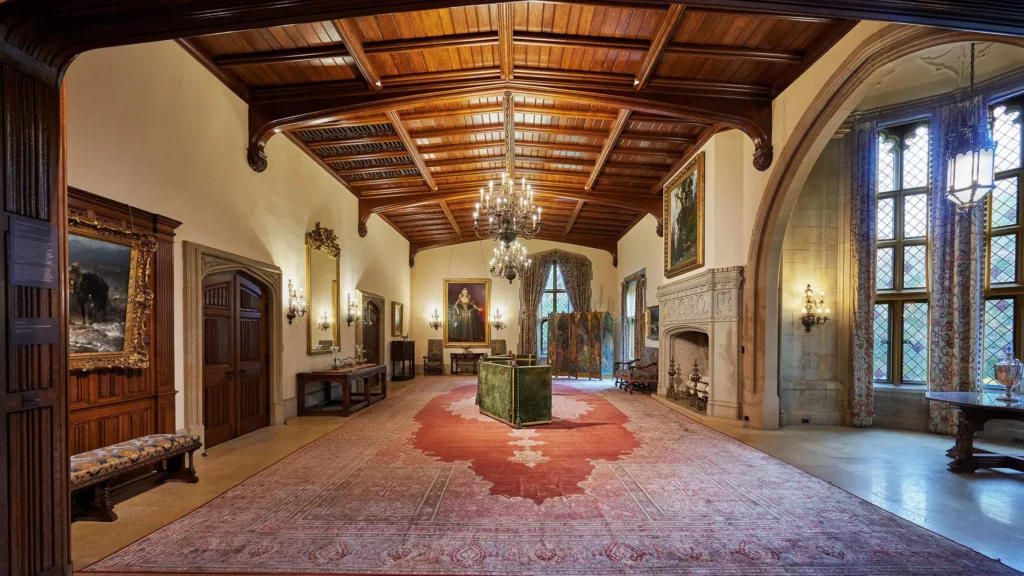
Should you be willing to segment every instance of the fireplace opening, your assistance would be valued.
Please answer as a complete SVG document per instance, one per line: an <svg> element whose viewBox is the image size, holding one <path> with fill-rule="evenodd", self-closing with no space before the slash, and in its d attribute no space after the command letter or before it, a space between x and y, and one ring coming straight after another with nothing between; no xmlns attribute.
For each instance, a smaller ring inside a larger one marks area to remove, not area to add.
<svg viewBox="0 0 1024 576"><path fill-rule="evenodd" d="M686 330L671 335L669 343L670 360L669 367L669 381L665 394L667 398L688 409L706 415L711 384L709 366L709 338L706 333L693 330Z"/></svg>

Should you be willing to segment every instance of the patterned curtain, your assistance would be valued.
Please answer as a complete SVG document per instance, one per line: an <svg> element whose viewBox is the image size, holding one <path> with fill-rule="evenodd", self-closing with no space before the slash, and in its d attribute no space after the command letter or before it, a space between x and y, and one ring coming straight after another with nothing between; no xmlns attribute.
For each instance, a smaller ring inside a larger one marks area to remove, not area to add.
<svg viewBox="0 0 1024 576"><path fill-rule="evenodd" d="M532 264L524 271L521 279L523 308L521 332L521 354L537 354L537 310L554 257L554 253L548 252L534 256Z"/></svg>
<svg viewBox="0 0 1024 576"><path fill-rule="evenodd" d="M929 243L930 248L929 319L929 389L936 391L971 391L977 382L981 350L979 333L983 320L983 279L985 256L985 210L983 205L968 212L959 209L945 197L947 170L946 156L948 145L946 135L951 124L956 122L962 106L966 103L944 105L933 113L931 125L932 142ZM955 435L957 426L956 415L948 404L929 402L929 431ZM987 108L980 97L975 103L979 122L987 122Z"/></svg>
<svg viewBox="0 0 1024 576"><path fill-rule="evenodd" d="M628 332L628 327L626 321L627 315L628 297L627 292L630 282L628 279L621 284L621 294L620 298L621 308L620 314L621 336L621 355L620 360L624 362L632 359L626 357L628 339L634 336Z"/></svg>
<svg viewBox="0 0 1024 576"><path fill-rule="evenodd" d="M642 274L637 277L635 305L634 311L636 320L634 333L633 337L635 342L634 348L635 352L634 355L636 359L641 358L646 345L646 300L645 296L646 286L646 276Z"/></svg>
<svg viewBox="0 0 1024 576"><path fill-rule="evenodd" d="M592 286L593 273L591 261L586 257L578 254L566 252L558 252L556 257L565 282L567 292L574 312L591 312Z"/></svg>
<svg viewBox="0 0 1024 576"><path fill-rule="evenodd" d="M874 303L876 283L876 193L878 130L877 121L867 120L855 124L852 131L851 184L851 217L852 237L855 243L852 256L853 288L853 366L852 383L850 391L851 424L856 427L869 427L873 425L873 351Z"/></svg>

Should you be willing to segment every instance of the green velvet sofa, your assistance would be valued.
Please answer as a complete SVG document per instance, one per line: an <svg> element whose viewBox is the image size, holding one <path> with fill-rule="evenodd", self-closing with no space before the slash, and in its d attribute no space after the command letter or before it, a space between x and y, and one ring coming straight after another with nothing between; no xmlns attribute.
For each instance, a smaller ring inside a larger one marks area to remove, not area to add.
<svg viewBox="0 0 1024 576"><path fill-rule="evenodd" d="M477 403L482 413L516 428L550 423L552 418L552 371L550 366L512 366L509 358L486 359L479 367Z"/></svg>

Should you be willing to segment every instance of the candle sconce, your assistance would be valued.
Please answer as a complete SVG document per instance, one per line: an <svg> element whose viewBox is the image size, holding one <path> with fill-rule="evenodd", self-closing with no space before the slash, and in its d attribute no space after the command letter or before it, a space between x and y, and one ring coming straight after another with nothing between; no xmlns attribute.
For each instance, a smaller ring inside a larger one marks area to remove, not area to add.
<svg viewBox="0 0 1024 576"><path fill-rule="evenodd" d="M813 326L823 324L828 321L830 312L829 308L824 308L824 292L820 291L820 300L815 300L813 290L808 283L805 293L805 303L804 310L801 315L801 322L805 328L808 334Z"/></svg>
<svg viewBox="0 0 1024 576"><path fill-rule="evenodd" d="M490 323L492 327L496 330L504 330L507 326L505 320L503 319L499 309L496 308L494 316Z"/></svg>
<svg viewBox="0 0 1024 576"><path fill-rule="evenodd" d="M295 318L304 316L307 312L305 298L301 289L296 290L290 278L287 285L288 299L288 307L286 317L291 325Z"/></svg>
<svg viewBox="0 0 1024 576"><path fill-rule="evenodd" d="M347 294L347 311L346 322L349 327L359 316L359 310L357 305L355 301L351 299L351 294Z"/></svg>
<svg viewBox="0 0 1024 576"><path fill-rule="evenodd" d="M428 325L434 330L438 330L442 325L438 310L436 308Z"/></svg>

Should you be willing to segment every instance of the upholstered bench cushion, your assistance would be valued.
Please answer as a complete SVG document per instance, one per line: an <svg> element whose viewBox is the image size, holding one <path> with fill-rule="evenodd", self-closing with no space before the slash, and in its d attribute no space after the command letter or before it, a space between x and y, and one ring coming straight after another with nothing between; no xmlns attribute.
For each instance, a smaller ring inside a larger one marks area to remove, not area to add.
<svg viewBox="0 0 1024 576"><path fill-rule="evenodd" d="M201 445L199 436L174 434L155 434L134 439L114 445L72 456L70 485L72 489L89 483L116 471L147 462L160 460L169 453Z"/></svg>

